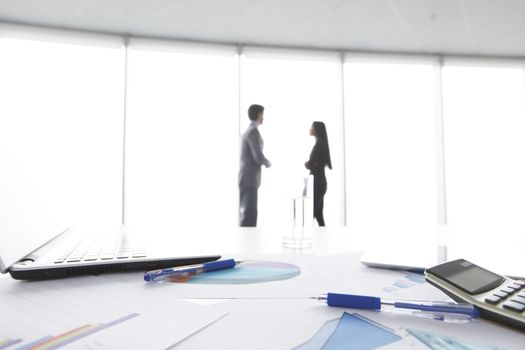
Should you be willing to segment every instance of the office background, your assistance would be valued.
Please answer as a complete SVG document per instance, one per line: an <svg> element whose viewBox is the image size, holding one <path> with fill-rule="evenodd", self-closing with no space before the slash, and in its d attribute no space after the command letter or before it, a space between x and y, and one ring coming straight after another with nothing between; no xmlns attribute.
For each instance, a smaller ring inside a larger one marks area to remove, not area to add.
<svg viewBox="0 0 525 350"><path fill-rule="evenodd" d="M266 106L265 123L260 129L265 141L265 152L275 166L264 172L260 196L260 227L280 227L291 224L291 196L299 194L306 171L303 166L314 142L307 132L314 119L326 122L334 169L328 172L328 191L324 201L327 226L347 226L350 233L386 235L398 230L432 235L442 230L462 239L501 237L525 247L525 46L518 41L525 28L521 14L525 9L519 1L490 2L460 1L383 1L365 5L358 2L333 1L285 2L258 1L250 6L234 0L215 8L210 2L158 1L151 4L117 2L76 6L65 1L49 1L47 7L31 1L16 5L2 0L0 21L0 130L1 166L14 171L0 172L4 203L10 203L10 208L45 207L52 219L70 226L98 225L165 226L201 225L222 228L237 226L239 137L249 122L245 111L252 102ZM217 19L206 26L201 25L211 18Z"/></svg>

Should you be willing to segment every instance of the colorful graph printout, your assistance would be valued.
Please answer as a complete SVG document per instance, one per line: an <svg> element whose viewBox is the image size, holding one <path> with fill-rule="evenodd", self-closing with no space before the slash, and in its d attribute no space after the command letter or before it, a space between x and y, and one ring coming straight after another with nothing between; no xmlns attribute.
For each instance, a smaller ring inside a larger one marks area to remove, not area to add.
<svg viewBox="0 0 525 350"><path fill-rule="evenodd" d="M345 312L340 319L326 322L316 334L307 342L294 349L295 350L334 350L338 349L353 350L372 350L392 343L403 339L392 330L367 318L356 313L352 314Z"/></svg>
<svg viewBox="0 0 525 350"><path fill-rule="evenodd" d="M401 290L417 286L425 283L425 277L421 275L413 273L407 273L397 280L390 286L383 287L383 291L390 293L394 293Z"/></svg>
<svg viewBox="0 0 525 350"><path fill-rule="evenodd" d="M340 319L335 319L326 322L316 333L309 341L293 349L294 350L318 350L322 348L322 347L327 341L333 333L337 327L339 323Z"/></svg>
<svg viewBox="0 0 525 350"><path fill-rule="evenodd" d="M503 350L503 348L489 346L483 345L475 345L470 343L463 340L429 332L411 329L407 329L408 332L415 337L420 341L426 345L429 349L436 350Z"/></svg>
<svg viewBox="0 0 525 350"><path fill-rule="evenodd" d="M192 277L188 283L207 284L247 284L283 280L295 277L301 273L300 268L295 265L281 262L269 261L248 260L238 265L234 268L204 273Z"/></svg>
<svg viewBox="0 0 525 350"><path fill-rule="evenodd" d="M4 338L0 336L0 350L5 349L21 342L23 340L19 339L16 339Z"/></svg>
<svg viewBox="0 0 525 350"><path fill-rule="evenodd" d="M80 339L92 334L116 325L136 317L140 315L136 313L134 313L123 317L104 324L92 324L84 325L55 336L46 336L29 342L17 347L13 347L16 345L20 345L23 341L22 339L4 339L0 338L0 349L33 350L47 350L56 349L72 343Z"/></svg>

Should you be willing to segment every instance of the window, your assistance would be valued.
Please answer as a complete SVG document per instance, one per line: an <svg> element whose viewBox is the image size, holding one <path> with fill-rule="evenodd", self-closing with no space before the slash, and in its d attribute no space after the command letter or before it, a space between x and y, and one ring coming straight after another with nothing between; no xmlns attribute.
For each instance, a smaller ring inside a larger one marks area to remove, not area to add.
<svg viewBox="0 0 525 350"><path fill-rule="evenodd" d="M399 58L348 54L342 66L339 53L247 47L239 57L234 46L210 45L132 39L126 51L120 37L26 29L7 30L1 26L0 49L0 229L10 233L29 217L61 226L117 226L124 220L129 226L209 226L230 228L238 225L239 138L249 124L247 109L253 102L265 106L265 121L260 130L265 141L265 153L274 166L264 170L259 196L259 227L282 227L292 224L293 197L300 197L307 171L304 166L315 141L308 133L313 120L326 122L334 170L326 170L328 183L324 212L327 226L348 225L357 236L372 240L413 234L430 241L448 217L449 243L457 253L481 234L501 236L523 245L525 190L525 76L522 62L477 64L448 59L441 71L433 58ZM313 225L311 203L306 212L306 225Z"/></svg>
<svg viewBox="0 0 525 350"><path fill-rule="evenodd" d="M0 228L4 232L15 232L26 224L38 224L41 231L45 230L44 222L63 225L63 228L79 226L115 226L121 223L122 175L123 79L124 67L123 50L119 40L97 46L93 44L68 44L59 42L37 41L5 37L0 39L0 179L1 187L0 202L1 222L9 227Z"/></svg>
<svg viewBox="0 0 525 350"><path fill-rule="evenodd" d="M255 103L265 106L265 121L260 128L265 144L264 153L272 163L272 168L263 170L262 183L259 193L259 210L258 227L290 225L293 217L293 205L292 198L301 195L303 186L303 180L309 173L304 164L308 159L315 140L308 134L313 121L323 121L326 125L330 148L333 170L326 169L328 188L324 203L324 215L327 226L339 226L343 223L344 213L344 206L342 146L342 130L341 64L338 55L311 53L286 52L277 50L260 50L247 48L241 59L241 133L245 130L249 123L247 112L249 106ZM311 225L313 214L311 206L306 209L307 225Z"/></svg>
<svg viewBox="0 0 525 350"><path fill-rule="evenodd" d="M238 112L235 104L236 88L236 54L233 48L216 51L197 46L179 46L172 44L151 46L132 40L128 55L128 76L126 146L126 223L133 226L150 226L155 225L183 227L187 225L213 225L217 227L232 227L237 224L238 192L237 188L238 154Z"/></svg>
<svg viewBox="0 0 525 350"><path fill-rule="evenodd" d="M362 235L368 232L380 234L384 237L412 233L424 236L421 232L428 232L428 238L432 238L436 223L436 146L434 86L434 67L432 63L400 63L370 62L348 59L344 66L345 87L346 143L348 205L347 210L348 224L352 230ZM371 233L370 239L376 237Z"/></svg>
<svg viewBox="0 0 525 350"><path fill-rule="evenodd" d="M522 69L502 66L471 66L449 64L443 70L444 102L448 219L452 239L470 242L476 237L477 244L483 244L482 236L493 235L518 243L523 240L525 204L525 99L524 73Z"/></svg>

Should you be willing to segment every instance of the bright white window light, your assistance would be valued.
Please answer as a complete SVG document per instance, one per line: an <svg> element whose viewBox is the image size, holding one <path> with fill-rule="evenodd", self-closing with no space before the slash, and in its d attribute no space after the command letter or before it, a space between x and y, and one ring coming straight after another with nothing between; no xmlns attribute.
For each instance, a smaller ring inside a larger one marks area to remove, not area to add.
<svg viewBox="0 0 525 350"><path fill-rule="evenodd" d="M121 223L122 173L123 82L124 62L123 49L118 47L68 44L7 38L1 38L0 44L0 185L2 189L0 211L5 216L1 223L12 222L16 228L28 222L41 223L41 230L45 229L42 219L64 227L79 226L115 226Z"/></svg>
<svg viewBox="0 0 525 350"><path fill-rule="evenodd" d="M481 245L484 240L479 238L489 235L496 235L506 241L512 241L516 244L523 244L525 225L524 217L525 207L525 92L523 69L508 67L490 67L451 65L443 69L444 102L448 219L452 238L467 242L476 239Z"/></svg>
<svg viewBox="0 0 525 350"><path fill-rule="evenodd" d="M304 164L308 159L315 140L308 134L313 121L322 121L326 124L330 147L333 170L326 169L328 187L324 204L324 215L327 226L340 226L343 221L342 213L344 193L342 183L343 168L342 153L341 69L338 55L326 55L322 56L288 52L247 50L241 62L241 132L244 132L250 121L247 112L249 104L262 104L265 108L265 122L260 128L265 144L264 153L272 162L272 168L263 170L262 184L259 193L259 209L258 226L264 227L289 225L293 219L293 206L292 198L302 194L303 180L309 173ZM309 206L305 215L307 225L312 225L313 209Z"/></svg>
<svg viewBox="0 0 525 350"><path fill-rule="evenodd" d="M347 214L349 227L361 235L370 231L384 238L395 237L399 234L412 234L433 239L436 225L436 131L434 89L434 66L430 64L363 62L347 61L344 66L345 88L346 141L347 177Z"/></svg>
<svg viewBox="0 0 525 350"><path fill-rule="evenodd" d="M236 91L235 68L235 52L214 54L212 49L200 52L198 48L187 51L185 47L172 46L139 48L131 44L128 55L128 73L126 153L126 223L132 226L171 226L175 227L194 226L234 227L237 223L238 192L237 187L238 153L238 113L234 103Z"/></svg>

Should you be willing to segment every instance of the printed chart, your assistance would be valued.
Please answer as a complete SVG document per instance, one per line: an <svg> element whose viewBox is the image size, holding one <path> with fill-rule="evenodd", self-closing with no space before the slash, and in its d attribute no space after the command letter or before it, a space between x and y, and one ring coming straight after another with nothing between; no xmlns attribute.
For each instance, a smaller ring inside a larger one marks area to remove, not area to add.
<svg viewBox="0 0 525 350"><path fill-rule="evenodd" d="M504 350L505 348L482 344L476 344L471 341L429 331L401 327L395 330L357 313L350 313L344 312L340 318L326 321L310 340L293 349L296 350L330 350L334 349L357 350L371 350L376 348L398 350L403 349L424 350Z"/></svg>
<svg viewBox="0 0 525 350"><path fill-rule="evenodd" d="M245 284L258 283L283 280L293 278L301 273L300 267L287 263L271 261L248 260L236 266L235 268L215 271L194 276L187 283L206 284Z"/></svg>
<svg viewBox="0 0 525 350"><path fill-rule="evenodd" d="M7 338L0 336L0 349L6 349L19 343L23 340L21 339L13 339Z"/></svg>
<svg viewBox="0 0 525 350"><path fill-rule="evenodd" d="M391 293L395 293L401 290L411 288L416 286L421 285L426 283L424 276L418 274L412 273L406 273L389 286L385 286L383 289L384 292Z"/></svg>
<svg viewBox="0 0 525 350"><path fill-rule="evenodd" d="M124 349L166 348L173 345L223 316L225 311L209 311L204 307L172 298L165 298L170 301L165 304L153 304L144 292L142 283L137 283L136 288L119 283L87 277L59 280L31 282L22 282L11 280L0 281L0 291L2 295L0 299L0 350L102 349ZM128 337L131 334L139 333L148 328L154 329L163 337Z"/></svg>
<svg viewBox="0 0 525 350"><path fill-rule="evenodd" d="M345 312L340 319L328 321L324 325L314 336L311 340L293 350L316 350L320 349L327 350L335 349L358 350L372 350L398 341L402 339L395 331L373 321L361 315L354 313L352 314Z"/></svg>
<svg viewBox="0 0 525 350"><path fill-rule="evenodd" d="M413 329L407 329L408 333L415 337L424 344L430 349L435 350L503 350L503 348L495 347L484 345L476 345L466 341L459 339L434 333L430 332L417 330Z"/></svg>
<svg viewBox="0 0 525 350"><path fill-rule="evenodd" d="M21 339L11 339L7 338L4 340L0 340L0 349L32 350L45 350L56 349L72 343L95 333L111 327L131 319L140 315L138 313L133 313L107 323L87 324L67 331L61 334L53 336L45 336L38 339L27 342L27 340ZM15 347L11 347L20 343L24 343L26 345Z"/></svg>

